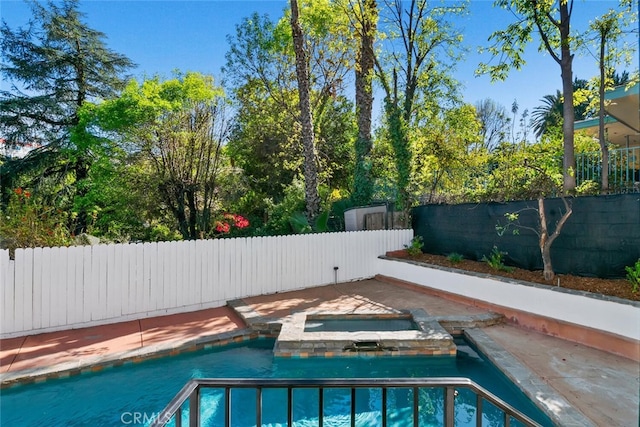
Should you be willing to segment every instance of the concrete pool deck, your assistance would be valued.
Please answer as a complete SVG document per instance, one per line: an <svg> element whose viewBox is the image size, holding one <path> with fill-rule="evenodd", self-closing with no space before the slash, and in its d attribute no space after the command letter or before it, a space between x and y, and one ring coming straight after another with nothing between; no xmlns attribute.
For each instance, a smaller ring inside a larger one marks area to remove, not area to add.
<svg viewBox="0 0 640 427"><path fill-rule="evenodd" d="M637 426L639 421L640 365L635 361L571 342L516 327L508 323L496 323L486 310L446 299L420 290L374 279L370 279L239 300L229 306L176 315L156 317L107 325L0 340L0 379L5 384L23 378L39 381L47 377L47 372L99 370L104 363L128 358L137 361L159 351L168 354L214 340L219 342L238 341L250 336L244 318L255 327L268 326L296 312L387 312L396 310L419 309L447 320L452 328L472 319L480 337L485 335L507 352L514 361L529 369L543 382L539 385L550 387L597 426Z"/></svg>

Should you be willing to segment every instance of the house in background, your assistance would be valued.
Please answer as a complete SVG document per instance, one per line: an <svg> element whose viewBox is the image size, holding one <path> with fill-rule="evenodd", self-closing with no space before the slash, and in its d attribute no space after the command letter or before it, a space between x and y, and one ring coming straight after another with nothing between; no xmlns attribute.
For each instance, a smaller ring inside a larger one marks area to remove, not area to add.
<svg viewBox="0 0 640 427"><path fill-rule="evenodd" d="M640 191L640 84L636 84L630 87L621 86L604 94L608 102L605 119L605 137L610 144L609 175L610 191L618 192ZM576 174L577 186L589 180L600 182L600 174L601 152L583 153L576 155ZM599 119L595 118L576 122L574 126L575 132L581 132L598 139Z"/></svg>

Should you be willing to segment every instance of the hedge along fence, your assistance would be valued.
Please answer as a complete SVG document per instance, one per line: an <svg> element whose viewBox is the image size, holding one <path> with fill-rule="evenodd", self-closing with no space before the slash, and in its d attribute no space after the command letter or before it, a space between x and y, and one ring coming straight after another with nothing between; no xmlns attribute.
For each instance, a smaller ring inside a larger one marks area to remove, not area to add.
<svg viewBox="0 0 640 427"><path fill-rule="evenodd" d="M605 277L625 277L625 266L633 265L640 256L640 193L618 195L569 198L573 212L550 250L555 273ZM502 203L465 204L455 205L424 205L413 209L413 226L415 234L424 237L424 252L444 255L454 252L462 254L467 258L480 260L484 255L488 256L494 246L507 253L505 263L532 270L541 270L543 266L537 236L533 231L521 228L518 235L513 235L509 229L499 237L495 226L507 224L505 213L519 212L519 223L538 230L539 219L537 210L537 200ZM545 207L550 234L555 229L555 225L565 210L561 199L545 199Z"/></svg>
<svg viewBox="0 0 640 427"><path fill-rule="evenodd" d="M119 244L54 248L16 249L15 261L9 259L8 250L0 250L0 334L2 338L109 323L221 306L233 299L305 288L341 281L348 281L371 277L377 274L378 257L388 251L400 249L413 238L413 230L381 230L353 232L134 244Z"/></svg>

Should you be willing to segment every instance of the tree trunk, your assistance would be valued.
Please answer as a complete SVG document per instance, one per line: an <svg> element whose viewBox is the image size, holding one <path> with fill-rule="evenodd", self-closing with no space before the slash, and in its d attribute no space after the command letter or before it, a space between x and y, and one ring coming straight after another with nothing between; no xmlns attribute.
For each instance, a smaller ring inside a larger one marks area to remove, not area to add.
<svg viewBox="0 0 640 427"><path fill-rule="evenodd" d="M302 130L302 136L304 159L304 167L306 210L307 217L311 224L312 220L319 214L320 201L318 193L318 184L315 143L312 114L310 100L310 89L309 72L304 38L301 26L299 22L299 12L297 0L291 0L291 23L295 55L296 59L296 72L298 84L299 105Z"/></svg>
<svg viewBox="0 0 640 427"><path fill-rule="evenodd" d="M189 237L190 240L194 240L198 238L198 223L197 225L198 210L196 202L196 196L194 188L188 188L185 192L185 196L187 200L187 205L189 209L188 223Z"/></svg>
<svg viewBox="0 0 640 427"><path fill-rule="evenodd" d="M163 199L167 204L177 223L180 232L184 240L189 240L189 229L185 211L184 196L180 184L169 181L165 181L158 186L160 193L164 195Z"/></svg>
<svg viewBox="0 0 640 427"><path fill-rule="evenodd" d="M599 129L598 138L602 154L601 165L601 194L607 194L609 189L608 175L609 171L609 154L607 144L605 138L605 97L606 69L604 61L605 61L605 47L607 32L606 27L602 27L600 34L600 59L599 63L600 73L599 96Z"/></svg>
<svg viewBox="0 0 640 427"><path fill-rule="evenodd" d="M539 246L541 253L543 264L543 276L546 281L552 281L554 277L554 273L551 260L550 251L550 246L548 243L548 232L545 209L544 200L543 198L538 198L538 209L540 230L539 239Z"/></svg>
<svg viewBox="0 0 640 427"><path fill-rule="evenodd" d="M560 1L560 26L559 24L561 43L561 61L560 61L563 92L563 142L564 153L563 160L563 189L565 194L573 194L576 188L575 169L574 136L574 127L575 115L573 103L573 87L572 64L573 56L570 49L570 14L568 1Z"/></svg>
<svg viewBox="0 0 640 427"><path fill-rule="evenodd" d="M411 166L411 156L406 128L403 123L402 112L398 106L387 99L385 102L385 106L391 143L393 148L397 174L396 208L398 208L408 216L411 203L409 189Z"/></svg>
<svg viewBox="0 0 640 427"><path fill-rule="evenodd" d="M373 48L377 16L377 7L376 0L363 0L362 5L360 44L355 72L355 96L358 126L358 135L355 146L356 160L354 175L354 194L353 198L356 204L363 205L370 203L373 191L373 185L371 175L370 153L372 149L371 130L373 97L372 84L375 55Z"/></svg>
<svg viewBox="0 0 640 427"><path fill-rule="evenodd" d="M553 280L555 275L552 264L550 250L553 243L558 236L559 236L564 225L573 212L571 206L563 196L562 199L566 210L556 225L554 232L550 235L549 235L546 217L544 200L541 196L538 200L539 228L540 228L539 239L539 246L541 253L543 264L543 275L545 280L549 282Z"/></svg>
<svg viewBox="0 0 640 427"><path fill-rule="evenodd" d="M551 260L550 247L546 245L544 245L541 252L543 261L543 275L544 279L548 282L552 282L555 276Z"/></svg>
<svg viewBox="0 0 640 427"><path fill-rule="evenodd" d="M398 106L398 82L396 70L394 68L392 80L393 86L385 88L387 94L385 98L385 112L390 140L394 153L394 157L397 175L396 186L396 208L398 208L408 217L411 204L409 190L409 186L411 171L411 155L408 138L406 124L404 121L404 111Z"/></svg>
<svg viewBox="0 0 640 427"><path fill-rule="evenodd" d="M89 173L89 165L85 162L83 157L79 157L74 164L74 171L76 183L76 189L75 198L84 198L88 193L88 187L84 181L88 179ZM77 215L73 231L74 235L77 236L87 231L88 221L88 213L84 207L81 207Z"/></svg>

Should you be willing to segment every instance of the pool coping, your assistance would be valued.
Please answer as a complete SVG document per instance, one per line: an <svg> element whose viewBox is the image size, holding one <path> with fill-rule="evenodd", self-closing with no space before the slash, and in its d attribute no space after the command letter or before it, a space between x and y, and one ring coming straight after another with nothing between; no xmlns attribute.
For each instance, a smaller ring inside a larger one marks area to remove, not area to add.
<svg viewBox="0 0 640 427"><path fill-rule="evenodd" d="M510 380L531 400L533 404L541 410L555 423L564 427L597 427L594 423L574 407L562 396L510 353L498 344L481 329L473 328L464 331L464 336L474 345Z"/></svg>
<svg viewBox="0 0 640 427"><path fill-rule="evenodd" d="M47 367L27 369L4 373L0 373L0 389L6 389L22 385L45 382L49 380L65 378L91 372L96 372L119 366L170 356L174 356L200 350L211 348L258 339L273 338L273 336L247 328L204 336L184 341L175 342L170 341L125 351L73 362L65 362Z"/></svg>
<svg viewBox="0 0 640 427"><path fill-rule="evenodd" d="M453 335L460 335L465 328L479 328L493 326L505 322L506 318L504 314L491 311L487 311L479 314L467 315L444 315L432 316L446 331ZM263 316L249 305L242 299L228 301L227 305L234 310L251 330L265 334L278 334L282 327L281 318L275 317ZM309 313L315 313L311 309ZM395 313L401 310L394 310Z"/></svg>

